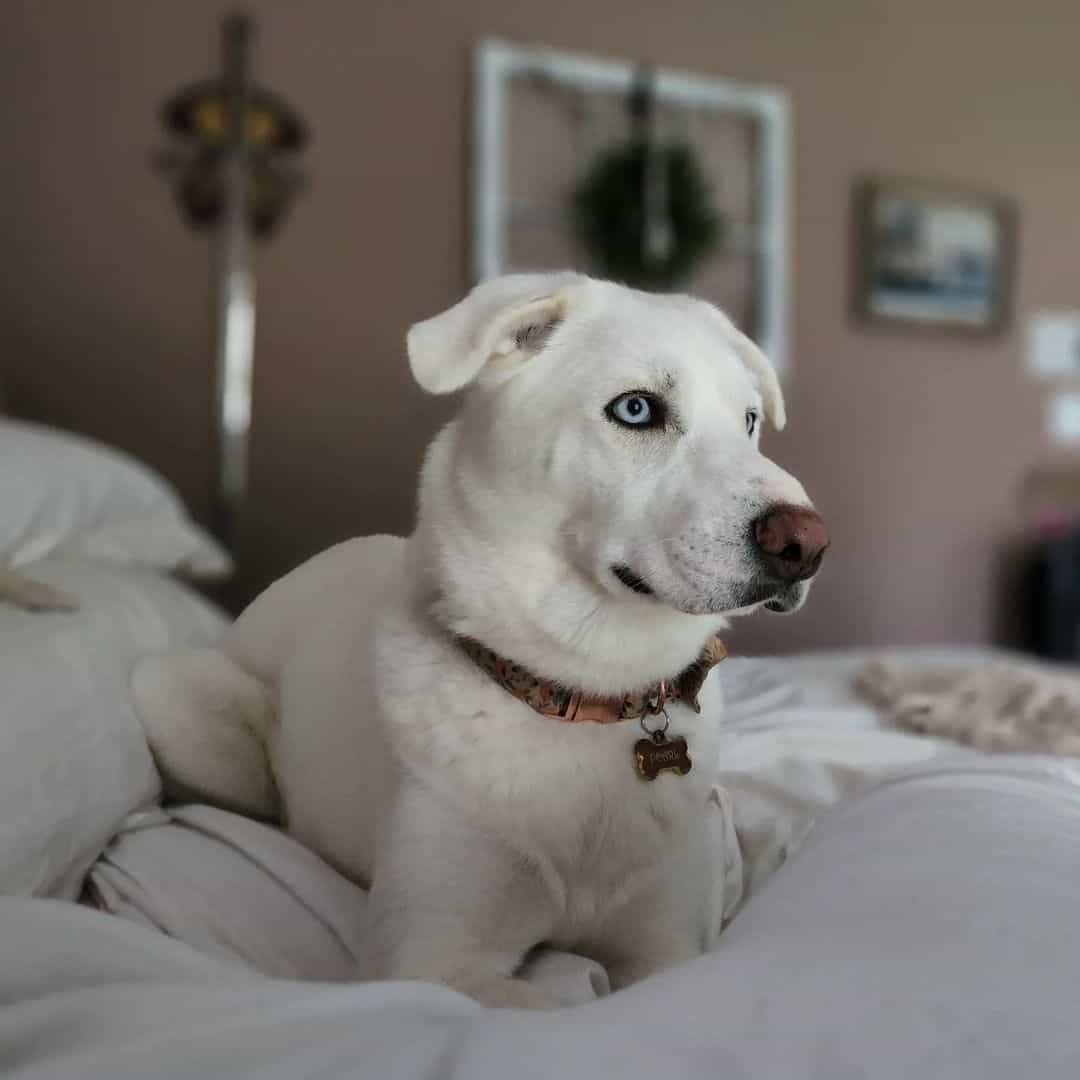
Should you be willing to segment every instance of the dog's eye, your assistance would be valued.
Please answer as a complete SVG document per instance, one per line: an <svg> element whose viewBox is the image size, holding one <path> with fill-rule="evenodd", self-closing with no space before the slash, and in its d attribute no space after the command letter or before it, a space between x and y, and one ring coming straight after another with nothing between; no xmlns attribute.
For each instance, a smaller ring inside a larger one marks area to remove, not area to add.
<svg viewBox="0 0 1080 1080"><path fill-rule="evenodd" d="M627 427L644 428L657 427L663 423L663 405L659 400L643 393L631 392L620 396L609 403L605 410L608 417L615 422Z"/></svg>
<svg viewBox="0 0 1080 1080"><path fill-rule="evenodd" d="M748 436L753 437L757 427L759 417L756 410L750 409L745 412L745 423Z"/></svg>

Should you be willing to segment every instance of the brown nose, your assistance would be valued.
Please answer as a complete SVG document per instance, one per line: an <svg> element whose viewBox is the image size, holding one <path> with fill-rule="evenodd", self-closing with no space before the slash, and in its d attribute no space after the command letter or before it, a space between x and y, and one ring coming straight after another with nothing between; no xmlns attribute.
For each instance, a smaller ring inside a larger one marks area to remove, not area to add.
<svg viewBox="0 0 1080 1080"><path fill-rule="evenodd" d="M817 572L829 542L828 532L822 519L813 509L778 504L756 521L753 526L754 538L764 561L771 572L784 581L798 581L810 578Z"/></svg>

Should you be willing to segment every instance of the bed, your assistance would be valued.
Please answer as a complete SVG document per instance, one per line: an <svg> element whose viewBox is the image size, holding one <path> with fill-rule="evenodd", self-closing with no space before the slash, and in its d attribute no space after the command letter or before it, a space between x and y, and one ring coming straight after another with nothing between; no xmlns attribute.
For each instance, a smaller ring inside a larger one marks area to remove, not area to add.
<svg viewBox="0 0 1080 1080"><path fill-rule="evenodd" d="M850 675L867 656L850 652L782 660L728 660L720 671L727 701L712 803L716 858L724 870L716 917L727 925L714 953L613 995L603 969L583 956L540 950L523 973L559 997L566 1007L543 1014L488 1011L446 988L412 983L359 983L354 978L365 893L280 831L213 807L161 805L159 780L125 691L134 656L180 642L212 643L226 620L191 584L226 572L228 558L187 517L173 491L149 470L96 444L0 419L0 545L0 558L79 597L77 613L40 615L0 606L0 1071L15 1077L430 1077L662 1076L1003 1078L1080 1076L1080 1040L1073 1017L1080 952L1080 762L996 756L888 730L849 692ZM931 660L981 657L933 650Z"/></svg>

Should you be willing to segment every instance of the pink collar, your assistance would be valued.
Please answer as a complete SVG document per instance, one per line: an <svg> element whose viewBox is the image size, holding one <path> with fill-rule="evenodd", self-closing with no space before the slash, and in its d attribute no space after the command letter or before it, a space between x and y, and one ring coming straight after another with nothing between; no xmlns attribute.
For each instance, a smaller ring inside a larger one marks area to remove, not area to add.
<svg viewBox="0 0 1080 1080"><path fill-rule="evenodd" d="M639 719L647 713L661 713L666 702L681 701L700 713L698 694L708 674L728 654L719 636L714 635L706 643L699 658L675 678L620 697L589 697L579 690L571 690L555 682L538 678L518 665L501 657L474 639L459 638L462 648L479 667L509 693L542 715L570 722L614 723L627 719Z"/></svg>

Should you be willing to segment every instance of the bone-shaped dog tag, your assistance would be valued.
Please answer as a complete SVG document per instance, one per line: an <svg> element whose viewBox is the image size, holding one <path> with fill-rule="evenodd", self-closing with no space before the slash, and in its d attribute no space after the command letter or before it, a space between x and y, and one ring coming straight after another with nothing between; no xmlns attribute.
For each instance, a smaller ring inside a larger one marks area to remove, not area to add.
<svg viewBox="0 0 1080 1080"><path fill-rule="evenodd" d="M653 781L663 771L672 771L682 777L692 769L692 763L688 753L688 745L684 737L669 738L660 731L653 733L651 737L638 740L635 746L635 758L637 770L640 776L648 781Z"/></svg>

